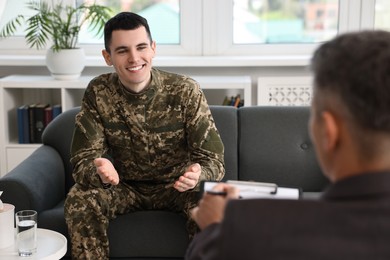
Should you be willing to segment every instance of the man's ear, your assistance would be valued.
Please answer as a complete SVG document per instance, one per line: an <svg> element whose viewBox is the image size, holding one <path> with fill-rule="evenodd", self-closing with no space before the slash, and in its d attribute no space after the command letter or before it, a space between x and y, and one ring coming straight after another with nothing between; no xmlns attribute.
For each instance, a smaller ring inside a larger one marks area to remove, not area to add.
<svg viewBox="0 0 390 260"><path fill-rule="evenodd" d="M324 130L323 134L324 142L324 147L328 152L337 148L340 140L340 122L339 122L334 114L328 111L324 111L321 115L323 122Z"/></svg>
<svg viewBox="0 0 390 260"><path fill-rule="evenodd" d="M105 61L108 66L112 66L113 65L111 61L111 57L109 53L104 49L102 51L102 56L104 57Z"/></svg>
<svg viewBox="0 0 390 260"><path fill-rule="evenodd" d="M154 58L156 54L156 42L154 41L152 41L151 46L151 48L153 51L154 52L153 57Z"/></svg>

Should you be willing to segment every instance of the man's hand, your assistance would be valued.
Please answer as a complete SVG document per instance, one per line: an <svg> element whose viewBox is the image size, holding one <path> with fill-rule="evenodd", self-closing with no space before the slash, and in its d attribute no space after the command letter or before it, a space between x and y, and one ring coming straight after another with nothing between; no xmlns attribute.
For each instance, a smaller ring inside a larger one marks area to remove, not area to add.
<svg viewBox="0 0 390 260"><path fill-rule="evenodd" d="M100 178L102 182L108 184L115 185L119 184L119 176L111 161L105 158L97 158L94 160L95 168L96 166L96 171Z"/></svg>
<svg viewBox="0 0 390 260"><path fill-rule="evenodd" d="M201 166L197 163L190 165L186 170L186 171L183 175L179 177L179 179L175 182L173 187L180 192L182 192L195 188L195 187L198 183L201 173Z"/></svg>
<svg viewBox="0 0 390 260"><path fill-rule="evenodd" d="M191 216L198 225L201 230L214 223L219 223L223 220L225 208L227 203L230 199L239 199L239 190L235 187L224 183L220 183L213 188L213 190L222 192L226 192L226 196L210 194L205 192L202 198L199 202L199 205L191 210Z"/></svg>

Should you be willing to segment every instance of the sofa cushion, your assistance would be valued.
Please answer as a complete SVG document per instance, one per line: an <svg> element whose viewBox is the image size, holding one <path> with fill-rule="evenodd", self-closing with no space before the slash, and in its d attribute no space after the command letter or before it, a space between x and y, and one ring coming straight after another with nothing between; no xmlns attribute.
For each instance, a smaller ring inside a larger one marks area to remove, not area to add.
<svg viewBox="0 0 390 260"><path fill-rule="evenodd" d="M266 182L272 182L282 186L298 187L305 191L315 192L322 191L328 182L322 174L316 159L314 148L310 140L308 131L309 107L243 107L238 110L239 126L239 179L244 180L250 180Z"/></svg>
<svg viewBox="0 0 390 260"><path fill-rule="evenodd" d="M229 106L210 106L211 112L215 121L216 126L219 132L224 145L225 174L223 180L237 180L238 176L238 158L237 147L238 143L237 112L237 108Z"/></svg>
<svg viewBox="0 0 390 260"><path fill-rule="evenodd" d="M186 229L186 220L182 215L166 211L141 211L119 216L110 222L108 233L110 241L110 257L118 258L129 257L133 258L152 257L160 257L179 258L183 256L189 241ZM55 208L41 212L38 218L38 227L53 230L61 233L65 235L70 242L69 237L64 217L64 199ZM68 250L66 256L70 257L70 243L68 243Z"/></svg>
<svg viewBox="0 0 390 260"><path fill-rule="evenodd" d="M181 215L176 213L165 211L139 211L132 213L118 216L115 220L111 221L109 227L108 232L110 240L110 257L171 257L169 258L181 257L184 255L189 241L188 234L186 230L186 219Z"/></svg>

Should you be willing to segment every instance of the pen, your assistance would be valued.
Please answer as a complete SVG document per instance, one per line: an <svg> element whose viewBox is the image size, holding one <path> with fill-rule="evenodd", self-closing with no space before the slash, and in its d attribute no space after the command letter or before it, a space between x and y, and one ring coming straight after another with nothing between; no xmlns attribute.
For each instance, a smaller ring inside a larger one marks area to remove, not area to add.
<svg viewBox="0 0 390 260"><path fill-rule="evenodd" d="M221 196L226 196L227 194L227 193L223 191L218 191L210 190L205 192L209 193L207 194ZM237 197L240 199L242 199L242 196Z"/></svg>
<svg viewBox="0 0 390 260"><path fill-rule="evenodd" d="M226 192L222 191L209 190L207 191L206 192L211 195L215 195L226 196L227 194Z"/></svg>

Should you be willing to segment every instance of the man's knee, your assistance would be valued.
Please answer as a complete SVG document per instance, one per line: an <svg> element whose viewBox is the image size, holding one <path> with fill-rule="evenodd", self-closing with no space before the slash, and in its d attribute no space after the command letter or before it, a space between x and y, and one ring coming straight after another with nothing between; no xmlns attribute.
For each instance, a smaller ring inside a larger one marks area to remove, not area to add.
<svg viewBox="0 0 390 260"><path fill-rule="evenodd" d="M77 215L94 215L94 212L99 212L99 214L105 211L107 206L109 203L109 197L103 189L86 189L76 183L70 190L66 198L64 207L65 213L65 218L69 217L73 218Z"/></svg>

